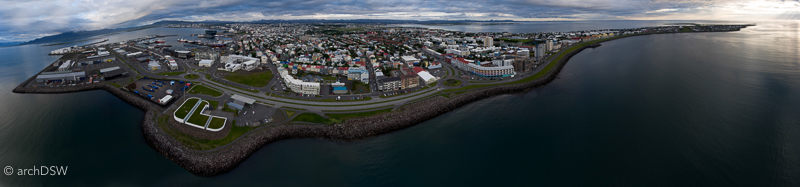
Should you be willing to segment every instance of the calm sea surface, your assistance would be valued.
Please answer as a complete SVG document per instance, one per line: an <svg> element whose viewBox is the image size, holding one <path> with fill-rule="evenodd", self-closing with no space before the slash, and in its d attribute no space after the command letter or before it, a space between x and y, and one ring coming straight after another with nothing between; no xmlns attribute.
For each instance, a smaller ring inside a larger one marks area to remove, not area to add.
<svg viewBox="0 0 800 187"><path fill-rule="evenodd" d="M340 143L314 139L300 139L280 141L264 147L230 173L211 178L194 176L155 151L144 142L140 127L143 112L103 91L48 95L11 93L13 88L58 58L45 55L51 50L68 45L46 47L31 45L0 48L0 144L0 167L29 168L52 165L69 167L67 176L0 176L0 186L127 185L141 186L208 185L333 186L713 186L799 186L800 180L800 22L761 23L738 32L666 34L634 37L612 41L574 56L554 82L526 93L500 95L475 102L413 127L377 137L346 143ZM614 27L584 22L553 22L498 26L435 26L445 29L473 32L496 31L529 32L657 26L670 21L607 21ZM153 28L100 37L118 41L156 34L181 34L167 39L190 38L187 34L202 33L202 29Z"/></svg>

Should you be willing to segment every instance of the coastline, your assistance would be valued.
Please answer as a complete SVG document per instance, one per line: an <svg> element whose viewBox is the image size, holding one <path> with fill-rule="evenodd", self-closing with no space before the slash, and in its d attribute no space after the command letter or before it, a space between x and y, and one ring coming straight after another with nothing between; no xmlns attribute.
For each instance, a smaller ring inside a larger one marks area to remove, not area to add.
<svg viewBox="0 0 800 187"><path fill-rule="evenodd" d="M279 140L297 138L317 138L335 141L349 141L361 139L395 131L415 125L477 100L501 94L517 92L546 85L556 78L558 74L571 57L593 45L586 45L568 53L555 64L555 68L539 79L517 84L493 86L476 90L471 90L446 100L439 96L430 98L420 101L418 105L408 105L398 108L398 112L386 113L362 118L350 119L343 123L328 126L284 125L271 128L254 130L241 137L223 149L211 152L207 152L189 149L158 128L158 113L164 110L151 102L124 90L107 84L93 84L77 86L51 88L47 87L21 87L36 77L31 77L12 91L16 93L43 93L48 94L67 93L102 89L107 91L128 103L144 111L142 126L142 132L148 144L157 151L193 174L206 177L214 176L226 173L234 169L252 154L268 144ZM640 35L629 35L598 42L599 43Z"/></svg>

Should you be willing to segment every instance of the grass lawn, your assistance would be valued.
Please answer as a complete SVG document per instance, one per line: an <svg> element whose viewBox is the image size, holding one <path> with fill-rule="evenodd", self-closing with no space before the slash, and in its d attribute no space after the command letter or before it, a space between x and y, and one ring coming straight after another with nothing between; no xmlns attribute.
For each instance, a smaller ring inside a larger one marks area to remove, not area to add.
<svg viewBox="0 0 800 187"><path fill-rule="evenodd" d="M187 121L187 122L200 126L204 126L207 121L209 117L204 115L201 115L201 112L204 107L208 105L208 104L204 102L199 105L198 106Z"/></svg>
<svg viewBox="0 0 800 187"><path fill-rule="evenodd" d="M208 102L209 102L209 106L215 108L216 108L220 105L217 104L220 102L216 101L210 100L204 100Z"/></svg>
<svg viewBox="0 0 800 187"><path fill-rule="evenodd" d="M216 117L213 117L210 122L208 128L211 129L218 129L224 126L225 119Z"/></svg>
<svg viewBox="0 0 800 187"><path fill-rule="evenodd" d="M233 113L235 117L238 116L238 112L239 112L237 109L233 109L229 108L227 104L225 104L222 109L222 111L227 112Z"/></svg>
<svg viewBox="0 0 800 187"><path fill-rule="evenodd" d="M209 95L214 97L218 97L224 94L214 89L212 89L203 85L197 85L189 91L190 94L202 94Z"/></svg>
<svg viewBox="0 0 800 187"><path fill-rule="evenodd" d="M444 85L449 86L457 86L462 84L462 81L454 79L449 79L444 82Z"/></svg>
<svg viewBox="0 0 800 187"><path fill-rule="evenodd" d="M261 87L266 86L269 82L273 75L270 71L265 71L263 72L255 73L247 75L239 75L235 73L231 75L226 76L225 79L235 82L255 87Z"/></svg>
<svg viewBox="0 0 800 187"><path fill-rule="evenodd" d="M169 76L178 75L185 73L186 72L163 72L161 73L156 73L159 75Z"/></svg>
<svg viewBox="0 0 800 187"><path fill-rule="evenodd" d="M232 126L230 131L225 138L216 140L198 139L191 136L187 135L181 133L170 129L168 123L169 115L163 115L158 118L158 123L162 130L163 130L171 136L181 142L186 146L192 149L199 150L208 150L216 148L221 146L226 145L232 142L246 133L256 128L253 127L244 127ZM232 124L236 123L235 119Z"/></svg>
<svg viewBox="0 0 800 187"><path fill-rule="evenodd" d="M287 118L288 117L290 117L297 113L298 112L294 111L285 110Z"/></svg>
<svg viewBox="0 0 800 187"><path fill-rule="evenodd" d="M175 113L175 116L181 119L185 118L186 116L194 106L199 100L200 99L194 98L186 100L186 102L181 106L183 107L179 108Z"/></svg>
<svg viewBox="0 0 800 187"><path fill-rule="evenodd" d="M187 74L189 75L185 75L184 78L191 79L195 79L199 78L199 75L195 74Z"/></svg>
<svg viewBox="0 0 800 187"><path fill-rule="evenodd" d="M291 121L308 122L314 123L318 123L331 124L336 122L329 119L327 119L315 113L303 113L298 115Z"/></svg>
<svg viewBox="0 0 800 187"><path fill-rule="evenodd" d="M364 83L360 82L356 83L354 83L351 91L355 94L366 93L370 93L371 91L368 85Z"/></svg>
<svg viewBox="0 0 800 187"><path fill-rule="evenodd" d="M123 86L113 82L107 82L113 86L118 87L116 88L120 88Z"/></svg>
<svg viewBox="0 0 800 187"><path fill-rule="evenodd" d="M233 91L241 93L242 92L237 91L237 89L240 90L255 93L259 93L259 91L257 90L252 90L246 89L231 85L224 83L211 79L209 75L208 74L206 75L208 79L216 83L217 83L228 86L236 89L230 89ZM248 95L250 94L243 93L242 94ZM264 98L262 97L257 97L260 98ZM258 96L253 96L256 97ZM250 96L252 96L251 94Z"/></svg>
<svg viewBox="0 0 800 187"><path fill-rule="evenodd" d="M377 114L391 112L392 108L388 108L386 109L379 110L373 111L364 112L356 113L348 113L344 114L328 113L324 115L326 115L331 118L334 118L343 121L349 119L362 117L371 116Z"/></svg>

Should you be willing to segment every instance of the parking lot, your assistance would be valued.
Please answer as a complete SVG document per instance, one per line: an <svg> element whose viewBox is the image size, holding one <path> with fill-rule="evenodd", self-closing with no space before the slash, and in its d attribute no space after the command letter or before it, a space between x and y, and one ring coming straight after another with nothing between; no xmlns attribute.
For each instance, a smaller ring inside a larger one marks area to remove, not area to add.
<svg viewBox="0 0 800 187"><path fill-rule="evenodd" d="M183 89L186 82L182 83L178 81L174 81L174 85L171 85L172 81L151 79L144 78L138 80L131 84L125 87L135 93L145 98L158 104L164 105L168 105L172 103L176 100L180 98L184 93ZM158 102L167 95L172 95L173 98L168 102L164 103ZM167 94L168 90L172 90L172 94Z"/></svg>

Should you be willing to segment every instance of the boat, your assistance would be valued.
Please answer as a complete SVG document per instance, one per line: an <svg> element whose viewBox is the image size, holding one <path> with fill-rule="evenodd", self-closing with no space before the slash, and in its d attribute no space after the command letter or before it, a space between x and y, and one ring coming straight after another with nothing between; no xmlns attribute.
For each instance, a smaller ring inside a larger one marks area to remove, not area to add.
<svg viewBox="0 0 800 187"><path fill-rule="evenodd" d="M161 39L157 39L159 40L155 40L155 43L165 43L165 40Z"/></svg>
<svg viewBox="0 0 800 187"><path fill-rule="evenodd" d="M182 38L180 39L176 40L179 42L188 42L188 40Z"/></svg>

